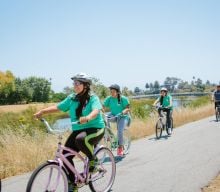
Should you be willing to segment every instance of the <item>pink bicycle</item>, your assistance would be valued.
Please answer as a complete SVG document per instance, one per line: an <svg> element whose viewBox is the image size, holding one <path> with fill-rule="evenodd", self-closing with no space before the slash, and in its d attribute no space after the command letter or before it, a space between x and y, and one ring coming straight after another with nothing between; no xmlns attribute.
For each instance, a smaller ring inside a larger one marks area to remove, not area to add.
<svg viewBox="0 0 220 192"><path fill-rule="evenodd" d="M80 188L84 186L84 185L88 185L92 192L108 192L111 188L114 182L116 171L116 166L113 154L109 149L101 146L95 148L94 153L98 159L97 171L93 173L89 173L88 164L88 158L80 154L73 150L62 145L62 135L66 130L52 129L49 124L45 119L40 119L46 126L48 131L52 133L58 134L58 145L54 160L48 160L37 168L32 174L29 180L27 185L26 192L68 192L68 172L65 166L67 166L75 175L75 184ZM75 154L75 160L77 156L77 161L75 161L75 167L72 166L66 158ZM63 150L68 151L65 155L61 153ZM73 122L74 124L79 122Z"/></svg>

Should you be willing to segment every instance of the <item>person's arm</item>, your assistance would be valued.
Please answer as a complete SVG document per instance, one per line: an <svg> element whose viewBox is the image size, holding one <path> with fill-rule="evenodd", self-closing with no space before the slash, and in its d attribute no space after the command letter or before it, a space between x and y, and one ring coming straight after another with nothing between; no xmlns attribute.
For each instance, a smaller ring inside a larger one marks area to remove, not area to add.
<svg viewBox="0 0 220 192"><path fill-rule="evenodd" d="M172 97L170 97L170 105L167 107L170 108L174 105L173 104Z"/></svg>
<svg viewBox="0 0 220 192"><path fill-rule="evenodd" d="M35 112L34 116L37 118L39 118L44 114L56 112L60 111L59 110L56 105L52 106L39 110L36 114Z"/></svg>
<svg viewBox="0 0 220 192"><path fill-rule="evenodd" d="M80 117L79 120L80 123L86 123L97 117L97 116L100 112L102 110L102 106L100 101L98 97L94 97L90 98L90 99L92 111L86 116Z"/></svg>
<svg viewBox="0 0 220 192"><path fill-rule="evenodd" d="M153 106L156 106L159 101L159 98L157 98L153 104Z"/></svg>
<svg viewBox="0 0 220 192"><path fill-rule="evenodd" d="M215 95L214 97L215 93L215 91L212 95L212 102L215 102Z"/></svg>
<svg viewBox="0 0 220 192"><path fill-rule="evenodd" d="M89 121L95 118L97 118L95 117L99 114L100 110L98 109L94 109L90 114L86 116L87 121Z"/></svg>
<svg viewBox="0 0 220 192"><path fill-rule="evenodd" d="M130 111L130 106L128 104L126 107L122 112L122 114L128 114Z"/></svg>

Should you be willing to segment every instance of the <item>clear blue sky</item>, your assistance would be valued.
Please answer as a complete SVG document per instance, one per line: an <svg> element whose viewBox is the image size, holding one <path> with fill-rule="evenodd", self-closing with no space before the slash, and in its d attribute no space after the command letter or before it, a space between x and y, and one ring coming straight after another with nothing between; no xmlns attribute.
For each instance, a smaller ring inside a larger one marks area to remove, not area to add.
<svg viewBox="0 0 220 192"><path fill-rule="evenodd" d="M133 90L136 86L144 89L145 84L158 80L161 84L166 77L177 77L190 82L193 76L200 78L205 82L207 79L214 83L219 83L220 77L220 0L109 0L86 0L0 0L0 71L11 70L16 77L24 78L32 76L52 78L52 89L56 91L62 91L64 87L73 85L69 77L78 72L85 72L99 79L104 85L108 86L113 83L117 83L122 86L126 86Z"/></svg>

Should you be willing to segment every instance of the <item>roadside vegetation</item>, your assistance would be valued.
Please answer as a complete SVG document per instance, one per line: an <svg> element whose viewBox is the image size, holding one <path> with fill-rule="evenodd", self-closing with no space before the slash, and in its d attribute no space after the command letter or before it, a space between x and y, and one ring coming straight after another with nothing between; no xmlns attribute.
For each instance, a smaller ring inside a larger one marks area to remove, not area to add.
<svg viewBox="0 0 220 192"><path fill-rule="evenodd" d="M56 136L47 134L45 128L41 122L34 119L33 115L39 107L35 106L32 106L19 112L15 110L17 112L4 112L0 113L0 178L4 178L15 175L21 174L32 170L45 160L53 157L57 142ZM133 140L154 134L154 128L157 115L154 111L153 113L151 106L154 100L143 99L141 100L131 100L132 112L132 121L130 130ZM190 103L187 107L179 108L174 111L174 126L177 127L185 123L198 120L208 116L213 115L213 105L211 104L209 99L204 97L198 99L204 99L203 102L197 102L196 100ZM47 115L46 118L50 123L56 122L54 120L66 117L67 113L58 113L51 115ZM62 140L65 141L66 137Z"/></svg>

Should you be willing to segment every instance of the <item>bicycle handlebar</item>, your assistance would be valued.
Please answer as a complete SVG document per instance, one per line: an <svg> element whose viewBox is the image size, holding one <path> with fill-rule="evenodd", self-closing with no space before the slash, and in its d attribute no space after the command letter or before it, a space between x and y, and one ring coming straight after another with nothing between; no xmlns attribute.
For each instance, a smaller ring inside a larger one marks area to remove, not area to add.
<svg viewBox="0 0 220 192"><path fill-rule="evenodd" d="M47 119L42 118L39 120L45 124L48 131L48 132L56 134L60 134L65 132L66 130L67 132L67 129L63 130L59 129L53 129L48 122L48 121L45 120ZM79 121L74 121L76 122L71 122L72 126L74 124L79 124Z"/></svg>
<svg viewBox="0 0 220 192"><path fill-rule="evenodd" d="M105 116L107 120L111 120L121 116L124 114L121 113L119 113L116 115L109 116L108 114L104 114L104 116Z"/></svg>
<svg viewBox="0 0 220 192"><path fill-rule="evenodd" d="M152 107L155 108L158 110L159 109L163 110L166 109L170 109L170 107L167 107L157 106Z"/></svg>

